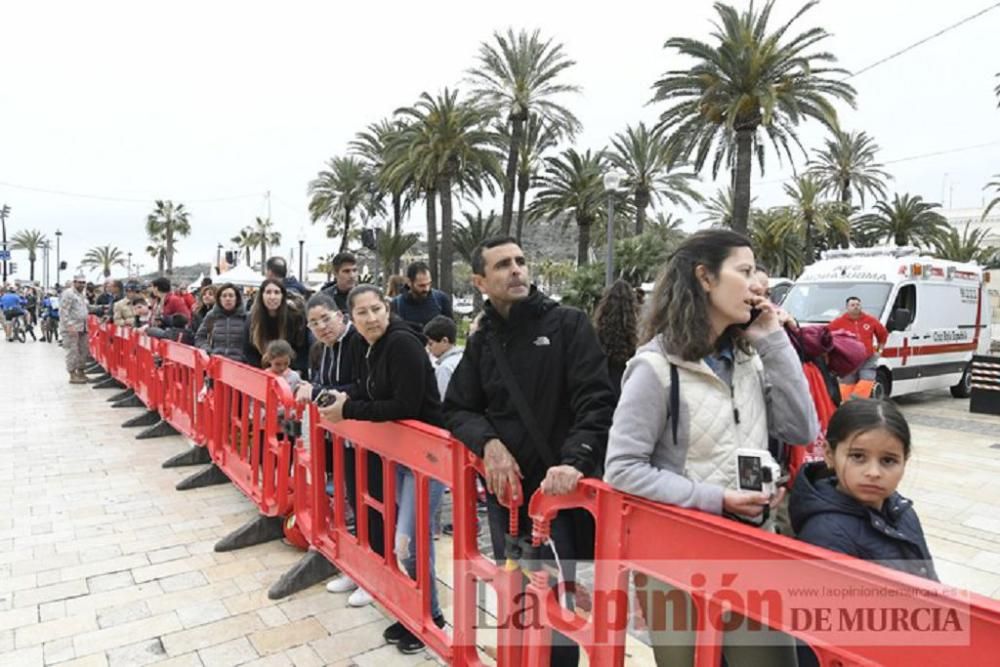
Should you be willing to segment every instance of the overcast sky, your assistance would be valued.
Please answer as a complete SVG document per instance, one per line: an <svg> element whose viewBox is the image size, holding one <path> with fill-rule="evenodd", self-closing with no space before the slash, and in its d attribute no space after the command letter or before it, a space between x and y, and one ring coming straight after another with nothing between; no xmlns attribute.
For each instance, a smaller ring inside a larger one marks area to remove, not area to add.
<svg viewBox="0 0 1000 667"><path fill-rule="evenodd" d="M648 105L653 81L684 62L662 45L671 36L707 37L714 14L710 1L593 3L510 0L504 3L430 2L162 2L5 2L0 9L0 62L4 62L0 99L0 201L12 206L7 235L20 229L63 230L62 255L74 268L88 247L116 244L150 269L143 226L154 198L174 198L192 209L193 234L180 242L176 265L214 261L216 247L266 211L264 193L270 189L273 220L284 236L283 253L296 244L300 229L307 229L307 254L313 259L335 247L320 225L308 225L306 185L330 156L342 154L354 133L426 92L460 84L482 41L508 26L535 28L563 43L576 64L565 77L585 90L569 102L585 126L577 147L599 149L628 124L655 120L661 107ZM990 146L890 164L894 187L955 208L982 206L984 184L1000 170L1000 113L993 90L1000 64L995 35L1000 34L1000 8L852 80L858 91L858 110L842 109L843 127L868 131L880 145L884 162L982 144ZM859 69L990 5L990 0L826 0L800 20L801 30L818 24L834 35L825 44L848 70ZM766 174L753 173L757 204L782 203L781 182L792 172L770 153ZM819 144L825 132L815 122L801 129L807 148ZM802 4L797 0L777 0L776 16L785 19ZM704 173L706 194L728 182L723 172L716 183ZM58 195L25 188L59 191L128 201ZM679 212L694 223L700 216Z"/></svg>

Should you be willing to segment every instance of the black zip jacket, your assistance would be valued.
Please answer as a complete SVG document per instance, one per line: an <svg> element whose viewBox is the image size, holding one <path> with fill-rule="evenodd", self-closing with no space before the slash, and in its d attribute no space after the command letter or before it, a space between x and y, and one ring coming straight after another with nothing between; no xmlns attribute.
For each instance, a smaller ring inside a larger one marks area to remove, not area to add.
<svg viewBox="0 0 1000 667"><path fill-rule="evenodd" d="M348 391L355 380L354 360L357 355L355 346L368 346L349 322L348 328L339 340L331 347L317 340L310 353L310 375L314 400L323 389L331 389L341 391Z"/></svg>
<svg viewBox="0 0 1000 667"><path fill-rule="evenodd" d="M480 330L469 339L464 354L451 379L444 404L447 424L455 436L481 458L487 440L498 438L516 459L523 475L524 492L529 495L540 484L548 468L526 429L497 367L489 339L496 338L505 353L513 375L549 448L549 460L571 465L590 477L599 473L604 458L615 402L609 378L606 357L587 315L578 309L560 306L533 287L529 297L513 306L506 321L487 302Z"/></svg>
<svg viewBox="0 0 1000 667"><path fill-rule="evenodd" d="M344 406L344 419L379 422L413 419L438 427L444 426L434 370L424 345L408 325L393 316L384 335L370 347L359 334L359 344L351 346L355 353L353 361L355 382L348 392L350 399Z"/></svg>

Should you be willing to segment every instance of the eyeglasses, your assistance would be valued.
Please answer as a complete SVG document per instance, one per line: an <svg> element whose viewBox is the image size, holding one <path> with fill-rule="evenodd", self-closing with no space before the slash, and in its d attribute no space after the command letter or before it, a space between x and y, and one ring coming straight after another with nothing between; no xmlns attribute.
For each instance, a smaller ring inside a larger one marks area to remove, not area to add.
<svg viewBox="0 0 1000 667"><path fill-rule="evenodd" d="M340 320L337 317L328 313L317 320L313 319L307 320L307 326L312 329L329 326Z"/></svg>

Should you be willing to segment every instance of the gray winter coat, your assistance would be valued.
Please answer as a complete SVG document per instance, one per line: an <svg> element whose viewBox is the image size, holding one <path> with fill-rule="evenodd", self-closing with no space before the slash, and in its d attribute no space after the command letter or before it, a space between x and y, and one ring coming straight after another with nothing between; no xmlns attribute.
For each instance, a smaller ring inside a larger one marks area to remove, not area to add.
<svg viewBox="0 0 1000 667"><path fill-rule="evenodd" d="M196 346L211 355L220 355L239 362L246 362L244 351L247 340L247 330L246 326L247 316L242 302L239 302L233 311L227 313L218 304L207 314L199 327L195 338Z"/></svg>

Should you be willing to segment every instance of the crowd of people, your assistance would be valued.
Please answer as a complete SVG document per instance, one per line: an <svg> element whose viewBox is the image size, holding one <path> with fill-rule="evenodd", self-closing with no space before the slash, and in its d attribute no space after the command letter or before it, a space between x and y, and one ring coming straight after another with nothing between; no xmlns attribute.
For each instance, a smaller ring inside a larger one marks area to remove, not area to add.
<svg viewBox="0 0 1000 667"><path fill-rule="evenodd" d="M59 306L70 381L79 382L86 345L85 319L95 309L118 325L145 329L152 335L189 342L208 352L269 370L287 381L300 401L317 401L323 419L380 422L411 419L446 428L484 461L485 509L495 559L507 558L508 497L571 493L584 477L602 478L614 488L659 503L700 510L927 577L937 578L913 505L896 492L912 448L907 422L892 403L868 398L849 377L839 392L835 370L849 370L864 379L884 338L853 299L835 329L858 329L864 354L811 345L811 333L768 299L768 272L756 264L750 240L730 230L708 230L691 235L674 252L642 305L628 283L619 282L607 289L592 318L547 296L532 284L529 261L514 238L491 238L474 250L471 281L487 299L462 346L449 295L434 289L428 265L412 263L392 299L379 286L358 283L357 259L347 252L333 258L334 280L314 293L289 275L281 257L267 261L267 276L252 295L231 284L205 284L194 295L159 277L148 286L110 281L91 299L81 275L62 295ZM573 582L575 563L591 556L595 527L585 511L563 511L556 516L542 560L560 560L560 577ZM800 665L794 640L777 632L762 645L742 626L726 634L724 652L728 665ZM416 570L417 529L413 472L397 465L397 521L394 552L411 577ZM757 457L761 465L789 471L789 451L820 441L822 457L799 468L789 491L779 478L774 491L750 488L738 458ZM693 665L694 627L679 631L669 622L670 631L655 629L651 636L658 665ZM423 649L422 641L399 622L385 630L385 638L407 654ZM372 595L341 575L328 584L330 592L349 592L352 607L370 604ZM552 650L552 665L577 665L580 649L558 635ZM367 464L369 494L382 501L382 460L372 453ZM384 555L382 514L368 507L370 547ZM661 593L641 600L668 600L671 584L637 575L636 587ZM348 504L357 512L354 455L344 457ZM435 514L446 490L437 482L430 484L431 515ZM444 627L436 589L431 596L431 617ZM520 527L528 532L527 503L521 504Z"/></svg>

